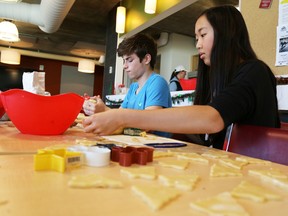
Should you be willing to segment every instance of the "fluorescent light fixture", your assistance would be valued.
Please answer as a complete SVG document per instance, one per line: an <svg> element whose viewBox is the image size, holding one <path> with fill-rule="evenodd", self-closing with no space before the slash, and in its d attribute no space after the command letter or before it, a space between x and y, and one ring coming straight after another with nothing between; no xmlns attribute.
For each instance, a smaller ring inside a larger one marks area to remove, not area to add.
<svg viewBox="0 0 288 216"><path fill-rule="evenodd" d="M126 14L126 8L122 6L118 6L117 8L116 17L116 32L119 33L124 33L125 31Z"/></svg>
<svg viewBox="0 0 288 216"><path fill-rule="evenodd" d="M1 53L1 60L0 60L2 63L9 64L18 65L20 64L20 60L21 56L20 53L14 50L6 49L8 50L2 50Z"/></svg>
<svg viewBox="0 0 288 216"><path fill-rule="evenodd" d="M0 0L0 2L7 3L18 3L22 1L23 0Z"/></svg>
<svg viewBox="0 0 288 216"><path fill-rule="evenodd" d="M0 40L2 40L10 42L16 42L20 40L18 30L15 24L10 21L5 20L0 23Z"/></svg>
<svg viewBox="0 0 288 216"><path fill-rule="evenodd" d="M145 7L144 9L145 13L152 14L154 14L156 11L157 0L145 0Z"/></svg>
<svg viewBox="0 0 288 216"><path fill-rule="evenodd" d="M9 3L15 3L23 1L21 0L0 0L0 2Z"/></svg>
<svg viewBox="0 0 288 216"><path fill-rule="evenodd" d="M84 60L80 60L78 64L78 70L79 72L88 73L94 73L95 69L95 62L93 60L83 59Z"/></svg>
<svg viewBox="0 0 288 216"><path fill-rule="evenodd" d="M98 61L101 65L102 64L105 62L105 56L103 55L101 55Z"/></svg>

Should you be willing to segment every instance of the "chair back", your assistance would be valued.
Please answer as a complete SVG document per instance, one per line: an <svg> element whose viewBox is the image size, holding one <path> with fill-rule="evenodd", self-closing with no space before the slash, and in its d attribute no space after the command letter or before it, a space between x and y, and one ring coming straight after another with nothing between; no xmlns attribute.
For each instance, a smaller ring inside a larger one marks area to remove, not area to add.
<svg viewBox="0 0 288 216"><path fill-rule="evenodd" d="M288 130L288 122L281 122L281 129Z"/></svg>
<svg viewBox="0 0 288 216"><path fill-rule="evenodd" d="M235 153L274 162L286 165L288 165L288 130L277 128L264 127L248 125L240 125L236 124L231 127L231 131L228 136L227 141L224 146L224 150Z"/></svg>

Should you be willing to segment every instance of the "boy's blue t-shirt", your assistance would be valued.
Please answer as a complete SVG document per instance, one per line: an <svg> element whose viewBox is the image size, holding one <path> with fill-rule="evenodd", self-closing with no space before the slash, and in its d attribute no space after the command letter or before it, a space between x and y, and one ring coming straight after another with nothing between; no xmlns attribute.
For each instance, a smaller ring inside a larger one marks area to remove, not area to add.
<svg viewBox="0 0 288 216"><path fill-rule="evenodd" d="M172 103L171 96L168 84L166 80L161 76L158 74L154 73L153 72L137 95L136 92L138 88L139 87L137 82L131 84L128 92L121 106L123 108L140 110L144 110L146 107L153 106L160 106L164 108L167 108L172 107ZM170 137L170 134L165 132L157 132L153 133L162 136Z"/></svg>

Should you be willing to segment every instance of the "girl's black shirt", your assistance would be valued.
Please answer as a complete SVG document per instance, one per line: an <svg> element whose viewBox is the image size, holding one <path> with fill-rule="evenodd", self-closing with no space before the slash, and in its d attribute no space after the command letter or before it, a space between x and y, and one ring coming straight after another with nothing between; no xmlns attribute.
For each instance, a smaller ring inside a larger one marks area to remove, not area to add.
<svg viewBox="0 0 288 216"><path fill-rule="evenodd" d="M214 98L212 102L208 104L217 110L220 114L224 121L225 127L226 128L232 123L263 126L270 127L280 127L280 123L278 113L278 105L276 93L276 78L268 66L260 60L254 60L242 63L234 74L232 81L225 89L220 92L218 96ZM212 143L213 147L222 149L225 134L225 130L220 133L220 137L216 136Z"/></svg>

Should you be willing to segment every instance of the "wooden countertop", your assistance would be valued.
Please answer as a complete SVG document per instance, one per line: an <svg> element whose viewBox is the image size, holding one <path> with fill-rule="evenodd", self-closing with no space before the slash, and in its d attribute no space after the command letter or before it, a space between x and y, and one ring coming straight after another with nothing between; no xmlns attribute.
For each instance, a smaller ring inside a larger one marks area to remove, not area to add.
<svg viewBox="0 0 288 216"><path fill-rule="evenodd" d="M209 159L209 165L204 165L195 163L191 163L185 172L191 173L195 173L200 176L200 180L196 185L194 190L181 192L181 196L167 205L163 208L155 212L131 191L131 185L139 184L156 185L162 187L157 180L144 180L138 179L132 180L120 173L121 167L116 163L111 162L109 166L105 167L92 167L84 166L61 173L54 171L33 171L33 156L37 149L53 145L69 145L74 144L75 140L83 138L96 139L95 135L82 132L82 130L75 128L70 129L62 135L58 136L37 136L21 134L13 125L6 123L0 123L0 216L4 216L9 215L13 216L56 215L83 216L88 215L147 216L151 215L168 216L204 215L193 210L189 207L189 203L198 199L213 196L225 191L230 191L244 179L259 184L259 180L254 177L248 176L247 171L253 168L266 169L267 165L248 165L243 168L243 177L210 177L209 172L211 165L217 162L217 159ZM272 186L268 186L272 191L283 196L284 201L271 201L264 203L255 203L251 201L243 199L239 201L250 215L271 216L269 215L286 216L288 213L288 192ZM124 184L124 188L120 189L106 189L102 188L78 189L68 187L68 182L71 177L75 175L89 174L93 173L121 180ZM149 164L155 166L158 173L167 174L175 174L184 172L185 171L161 167L157 164L160 158ZM179 151L189 151L198 153L202 153L211 149L190 143L188 147L176 149ZM284 172L288 175L288 166L272 163L268 167L272 167L280 170ZM219 151L225 154L229 154L229 157L234 158L235 154ZM135 141L135 145L141 143L141 139ZM120 138L111 136L111 140ZM124 137L122 141L127 141L128 137ZM6 201L2 205L1 201Z"/></svg>
<svg viewBox="0 0 288 216"><path fill-rule="evenodd" d="M42 136L36 135L32 135L24 134L20 133L10 121L6 122L4 121L0 122L0 154L15 153L35 153L39 149L44 148L48 146L61 145L70 145L75 144L75 139L81 139L85 138L90 139L100 139L96 135L89 133L84 133L82 129L76 127L68 129L63 135Z"/></svg>

